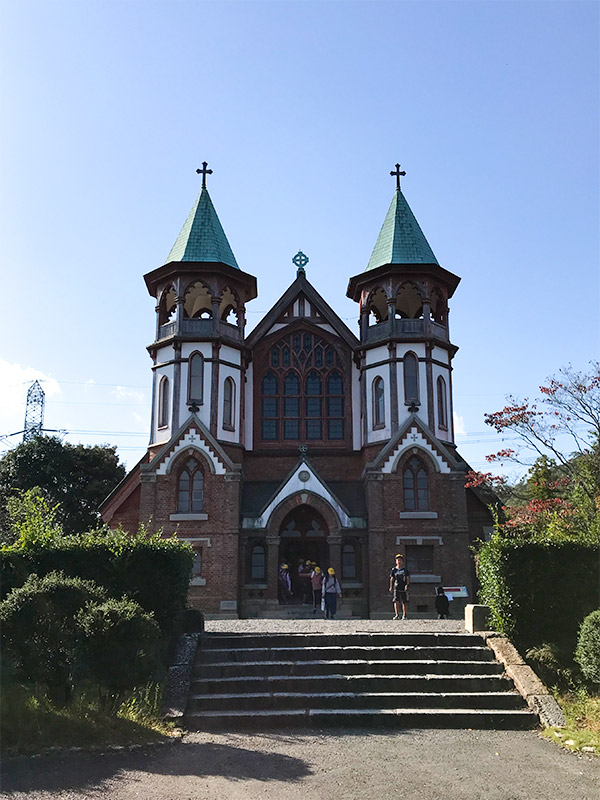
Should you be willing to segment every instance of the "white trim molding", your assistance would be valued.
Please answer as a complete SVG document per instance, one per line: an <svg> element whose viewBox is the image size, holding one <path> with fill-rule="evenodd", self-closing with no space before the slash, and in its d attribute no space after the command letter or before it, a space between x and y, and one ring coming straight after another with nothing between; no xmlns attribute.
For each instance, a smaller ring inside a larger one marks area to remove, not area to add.
<svg viewBox="0 0 600 800"><path fill-rule="evenodd" d="M157 475L165 475L169 473L172 467L174 461L181 452L188 449L191 455L193 450L197 450L205 456L209 463L212 472L223 476L227 471L225 466L221 461L216 454L204 440L199 433L194 427L190 427L184 435L165 457L155 471Z"/></svg>
<svg viewBox="0 0 600 800"><path fill-rule="evenodd" d="M419 545L426 543L437 542L438 545L443 546L443 540L441 536L432 535L426 536L414 536L404 535L402 536L396 536L396 544L398 545L404 542L413 542Z"/></svg>
<svg viewBox="0 0 600 800"><path fill-rule="evenodd" d="M437 471L441 473L451 473L450 467L447 463L432 446L417 427L413 425L407 431L381 468L381 472L390 474L396 471L398 461L403 454L408 450L414 448L423 449L433 462Z"/></svg>

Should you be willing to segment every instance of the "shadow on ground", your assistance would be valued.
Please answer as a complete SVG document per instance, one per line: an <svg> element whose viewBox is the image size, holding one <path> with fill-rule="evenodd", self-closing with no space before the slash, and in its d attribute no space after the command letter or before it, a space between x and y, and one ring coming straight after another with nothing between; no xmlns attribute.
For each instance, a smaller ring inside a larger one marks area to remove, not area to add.
<svg viewBox="0 0 600 800"><path fill-rule="evenodd" d="M101 788L103 783L115 777L118 773L138 771L151 774L199 777L220 776L233 780L287 781L296 782L313 773L305 761L286 755L215 743L185 743L167 745L145 751L132 751L77 753L16 759L4 764L1 793L69 790Z"/></svg>

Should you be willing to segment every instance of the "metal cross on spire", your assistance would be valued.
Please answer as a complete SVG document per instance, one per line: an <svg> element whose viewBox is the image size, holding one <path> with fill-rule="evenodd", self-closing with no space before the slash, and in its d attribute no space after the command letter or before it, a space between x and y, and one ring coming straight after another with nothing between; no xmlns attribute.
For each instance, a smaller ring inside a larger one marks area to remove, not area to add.
<svg viewBox="0 0 600 800"><path fill-rule="evenodd" d="M398 163L394 166L396 167L395 171L390 171L390 175L396 177L396 189L399 191L401 187L400 184L400 177L406 175L406 172L400 170L400 164Z"/></svg>
<svg viewBox="0 0 600 800"><path fill-rule="evenodd" d="M197 174L202 174L202 189L206 189L206 175L213 173L212 169L207 169L208 162L204 161L202 164L202 169L196 169Z"/></svg>

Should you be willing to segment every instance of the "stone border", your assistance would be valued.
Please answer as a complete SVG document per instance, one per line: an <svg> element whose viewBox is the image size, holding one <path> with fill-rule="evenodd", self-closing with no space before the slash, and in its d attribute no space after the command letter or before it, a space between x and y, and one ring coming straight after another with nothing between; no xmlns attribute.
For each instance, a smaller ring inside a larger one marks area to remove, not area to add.
<svg viewBox="0 0 600 800"><path fill-rule="evenodd" d="M562 711L555 698L531 668L524 660L510 640L493 631L479 631L479 633L493 651L497 660L503 664L507 675L514 683L516 688L526 701L531 710L537 714L544 727L566 727L566 720Z"/></svg>
<svg viewBox="0 0 600 800"><path fill-rule="evenodd" d="M169 668L163 696L161 714L166 720L176 722L181 720L184 715L186 707L191 683L194 661L201 633L189 633L181 636L178 641L175 659Z"/></svg>
<svg viewBox="0 0 600 800"><path fill-rule="evenodd" d="M18 752L14 750L8 750L2 755L5 761L10 760L38 758L50 755L62 755L78 753L111 753L124 751L129 752L140 750L152 749L158 747L177 744L181 743L186 732L182 730L177 730L173 736L166 736L162 739L153 741L133 743L121 745L115 745L107 744L83 746L53 746L43 749L38 752Z"/></svg>

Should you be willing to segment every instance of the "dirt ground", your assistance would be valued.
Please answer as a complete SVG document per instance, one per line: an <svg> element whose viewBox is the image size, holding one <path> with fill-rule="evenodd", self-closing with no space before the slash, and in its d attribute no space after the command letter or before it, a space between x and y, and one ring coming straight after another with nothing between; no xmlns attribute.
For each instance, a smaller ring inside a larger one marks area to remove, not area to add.
<svg viewBox="0 0 600 800"><path fill-rule="evenodd" d="M1 794L16 800L73 800L83 798L126 800L254 800L261 798L284 800L315 797L325 800L480 800L597 800L600 796L600 758L575 756L541 739L536 732L419 730L390 732L357 730L349 731L277 732L247 734L189 733L182 743L129 752L74 753L15 760L5 764Z"/></svg>

